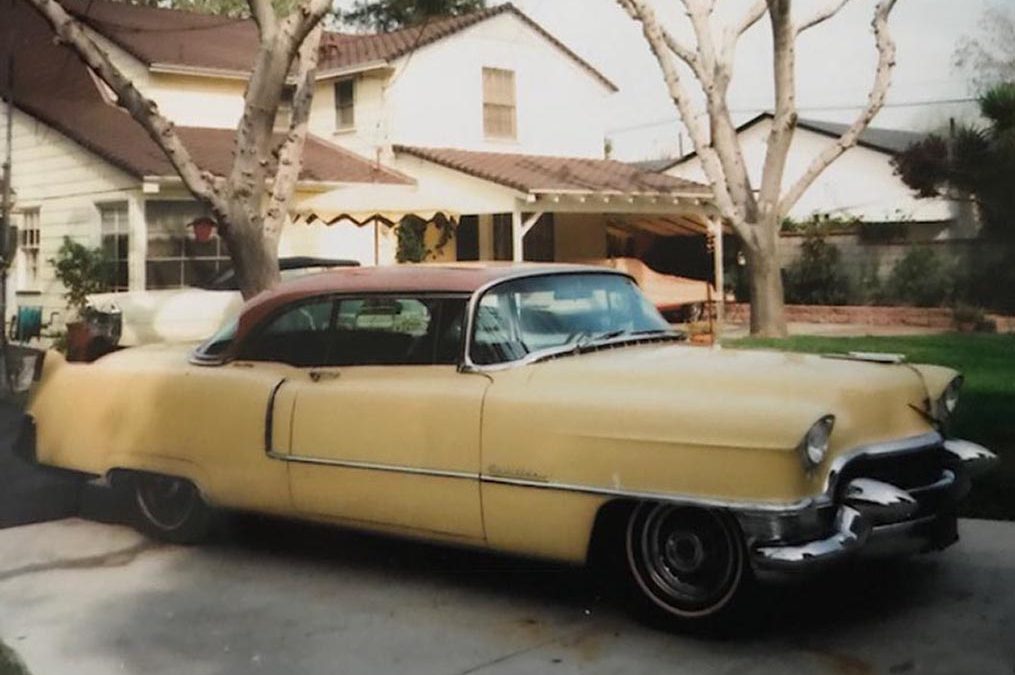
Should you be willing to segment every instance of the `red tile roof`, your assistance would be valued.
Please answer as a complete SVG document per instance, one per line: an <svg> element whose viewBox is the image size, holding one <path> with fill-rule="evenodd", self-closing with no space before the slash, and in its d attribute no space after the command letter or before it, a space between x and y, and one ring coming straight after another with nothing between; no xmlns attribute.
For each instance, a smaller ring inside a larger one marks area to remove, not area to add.
<svg viewBox="0 0 1015 675"><path fill-rule="evenodd" d="M394 145L395 153L408 154L486 180L524 192L587 192L656 193L707 198L712 195L707 186L680 178L642 170L633 165L613 160L467 151L447 148L428 148Z"/></svg>
<svg viewBox="0 0 1015 675"><path fill-rule="evenodd" d="M248 72L258 46L257 31L252 21L190 12L135 5L107 0L61 0L62 4L83 21L147 65L158 64L241 72ZM600 72L510 3L463 15L433 20L417 26L381 34L350 34L331 32L325 34L324 49L319 67L320 72L380 61L389 62L423 46L431 44L490 18L504 14L514 15L566 54L605 86L615 91L617 87Z"/></svg>
<svg viewBox="0 0 1015 675"><path fill-rule="evenodd" d="M322 72L332 69L349 67L364 63L379 61L389 62L426 45L431 44L493 17L506 14L514 16L527 25L573 60L607 88L617 92L617 87L598 70L579 56L511 3L506 3L468 14L429 21L420 25L386 33L363 35L341 34L332 33L327 36L327 49L319 67Z"/></svg>
<svg viewBox="0 0 1015 675"><path fill-rule="evenodd" d="M23 0L14 2L14 20L18 30L15 36L15 53L28 58L15 58L15 104L23 111L62 133L107 161L134 176L173 176L175 172L165 156L143 129L126 112L105 100L96 81L83 63L71 49L55 42L48 23ZM371 182L400 183L409 182L405 177L315 137L307 140L302 180L333 182ZM220 175L226 174L232 162L234 130L181 127L177 130L200 167ZM118 5L125 10L135 9L127 4Z"/></svg>

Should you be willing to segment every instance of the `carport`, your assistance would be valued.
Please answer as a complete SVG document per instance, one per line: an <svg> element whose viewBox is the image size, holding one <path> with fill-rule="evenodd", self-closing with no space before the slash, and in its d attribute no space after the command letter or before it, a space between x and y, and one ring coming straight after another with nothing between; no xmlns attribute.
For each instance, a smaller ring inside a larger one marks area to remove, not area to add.
<svg viewBox="0 0 1015 675"><path fill-rule="evenodd" d="M527 239L548 215L558 230L566 225L567 241L554 240L552 256L533 259L573 262L607 259L606 242L609 236L623 238L642 233L664 236L703 236L708 238L715 272L714 288L723 289L721 221L707 186L671 176L642 170L633 165L613 160L482 152L395 145L388 164L416 180L414 186L379 186L343 188L320 195L297 206L297 213L304 221L348 222L375 227L375 263L384 264L380 251L384 227L392 227L407 215L430 221L440 214L461 224L465 217L476 224L478 242L473 257L463 258L444 251L433 259L448 261L463 259L525 261ZM724 314L723 293L716 293L717 334Z"/></svg>

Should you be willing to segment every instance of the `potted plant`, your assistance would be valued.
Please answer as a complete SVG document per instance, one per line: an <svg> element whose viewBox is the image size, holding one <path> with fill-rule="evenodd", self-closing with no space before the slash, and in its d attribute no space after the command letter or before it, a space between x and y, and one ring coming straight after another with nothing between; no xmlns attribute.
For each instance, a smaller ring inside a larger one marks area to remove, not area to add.
<svg viewBox="0 0 1015 675"><path fill-rule="evenodd" d="M87 295L109 291L110 263L100 248L89 248L65 236L56 258L48 261L54 265L56 277L65 288L64 297L71 315L66 323L68 358L73 360L76 355L84 354L91 339L90 328L87 322Z"/></svg>

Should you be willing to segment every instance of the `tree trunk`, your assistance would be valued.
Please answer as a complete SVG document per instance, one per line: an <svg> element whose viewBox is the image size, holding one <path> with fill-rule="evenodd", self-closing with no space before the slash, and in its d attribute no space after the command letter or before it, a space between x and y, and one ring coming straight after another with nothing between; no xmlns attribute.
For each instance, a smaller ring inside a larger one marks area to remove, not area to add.
<svg viewBox="0 0 1015 675"><path fill-rule="evenodd" d="M777 226L765 224L750 225L759 235L745 247L746 251L751 299L750 332L752 336L765 337L785 337L788 333L785 318L784 291L779 260L778 243L779 235Z"/></svg>
<svg viewBox="0 0 1015 675"><path fill-rule="evenodd" d="M263 290L272 288L280 282L280 274L277 260L278 238L268 236L260 236L262 228L261 218L257 218L255 222L250 222L247 216L247 210L239 206L229 215L224 234L234 266L238 287L245 301Z"/></svg>

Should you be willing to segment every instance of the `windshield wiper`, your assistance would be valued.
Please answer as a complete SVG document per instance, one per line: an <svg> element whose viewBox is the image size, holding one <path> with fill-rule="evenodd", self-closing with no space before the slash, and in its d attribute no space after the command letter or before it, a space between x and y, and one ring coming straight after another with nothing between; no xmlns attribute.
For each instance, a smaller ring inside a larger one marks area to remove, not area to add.
<svg viewBox="0 0 1015 675"><path fill-rule="evenodd" d="M599 343L624 336L629 336L634 337L655 334L670 334L670 330L657 328L655 329L644 329L638 330L620 329L598 333L582 333L578 335L576 339L572 341L577 349L579 349Z"/></svg>

